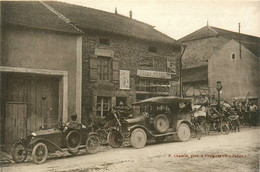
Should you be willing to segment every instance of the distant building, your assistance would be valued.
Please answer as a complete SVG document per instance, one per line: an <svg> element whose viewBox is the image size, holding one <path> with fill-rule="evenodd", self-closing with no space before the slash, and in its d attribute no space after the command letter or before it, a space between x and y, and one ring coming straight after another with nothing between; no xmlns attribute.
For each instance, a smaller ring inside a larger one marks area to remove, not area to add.
<svg viewBox="0 0 260 172"><path fill-rule="evenodd" d="M260 85L259 70L260 44L260 38L221 29L209 26L206 26L180 39L177 41L188 46L182 58L183 60L183 87L185 96L200 96L201 94L217 96L216 85L216 81L221 81L223 87L221 97L232 103L232 98L241 97L245 97L250 91L250 97L258 101L259 95L259 89Z"/></svg>
<svg viewBox="0 0 260 172"><path fill-rule="evenodd" d="M46 3L65 16L78 28L84 32L82 50L82 122L87 123L90 118L101 118L105 116L110 108L117 105L121 102L130 106L133 102L155 96L163 95L165 96L173 94L173 90L169 88L178 80L178 64L180 53L180 47L175 40L154 29L154 27L134 19L134 14L130 12L131 17L126 17L116 13L114 14L90 8L59 2L46 2Z"/></svg>
<svg viewBox="0 0 260 172"><path fill-rule="evenodd" d="M81 63L82 55L81 51L82 43L82 32L77 29L72 25L68 23L41 2L21 2L1 1L1 46L0 69L0 96L1 138L1 144L9 145L21 137L25 137L33 131L38 130L41 125L47 124L48 127L54 126L61 117L65 123L71 114L78 113L79 121L81 117Z"/></svg>

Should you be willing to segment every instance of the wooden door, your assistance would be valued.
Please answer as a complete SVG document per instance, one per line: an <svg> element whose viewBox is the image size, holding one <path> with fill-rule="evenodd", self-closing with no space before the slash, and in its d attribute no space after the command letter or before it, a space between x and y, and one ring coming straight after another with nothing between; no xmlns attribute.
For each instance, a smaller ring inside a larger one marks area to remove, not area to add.
<svg viewBox="0 0 260 172"><path fill-rule="evenodd" d="M31 86L32 90L30 94L30 100L32 108L32 110L29 116L30 120L30 126L29 130L32 131L38 130L41 125L47 125L48 128L51 128L57 126L58 118L58 78L53 77L41 76L36 76L32 82Z"/></svg>
<svg viewBox="0 0 260 172"><path fill-rule="evenodd" d="M19 74L9 74L7 75L6 76L6 86L5 91L6 89L5 111L5 145L9 145L11 144L16 140L22 137L26 137L26 124L27 126L26 120L27 116L28 100L28 82L27 78L23 75Z"/></svg>
<svg viewBox="0 0 260 172"><path fill-rule="evenodd" d="M5 134L5 143L6 145L10 145L14 143L15 140L21 138L21 137L25 138L27 134L26 131L26 122L27 108L27 104L25 103L7 103L6 106L6 121L5 127L6 125Z"/></svg>
<svg viewBox="0 0 260 172"><path fill-rule="evenodd" d="M38 75L28 74L21 74L14 73L5 75L6 81L5 91L6 97L4 101L4 106L5 108L3 117L5 122L4 128L5 132L4 137L5 145L8 146L14 140L24 137L31 132L38 130L41 125L48 124L48 128L56 126L58 121L59 89L59 78L55 77Z"/></svg>

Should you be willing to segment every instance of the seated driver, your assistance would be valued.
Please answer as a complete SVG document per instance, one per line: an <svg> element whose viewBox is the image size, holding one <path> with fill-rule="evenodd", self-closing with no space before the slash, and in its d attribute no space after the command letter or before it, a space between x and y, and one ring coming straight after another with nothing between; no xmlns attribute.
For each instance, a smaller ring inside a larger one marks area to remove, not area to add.
<svg viewBox="0 0 260 172"><path fill-rule="evenodd" d="M65 132L68 128L73 129L81 130L79 129L84 128L85 128L87 127L82 124L76 121L77 117L77 114L73 114L75 115L71 115L71 119L66 125L65 130L64 128Z"/></svg>

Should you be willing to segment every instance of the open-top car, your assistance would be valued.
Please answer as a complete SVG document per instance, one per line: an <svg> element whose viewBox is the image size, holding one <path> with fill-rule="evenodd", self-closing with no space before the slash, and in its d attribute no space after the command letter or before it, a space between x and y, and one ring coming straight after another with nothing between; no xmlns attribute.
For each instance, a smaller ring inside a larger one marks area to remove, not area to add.
<svg viewBox="0 0 260 172"><path fill-rule="evenodd" d="M110 116L111 115L110 119L114 119L114 127L111 131L108 136L108 140L111 147L119 147L122 145L124 138L130 138L131 145L135 148L140 148L144 147L148 139L154 139L158 142L162 142L166 136L177 135L177 138L181 141L186 141L190 139L191 133L191 129L192 125L191 120L192 112L191 103L191 99L185 98L181 98L173 96L168 97L155 97L140 101L132 104L135 113L130 117L122 117L119 112L115 109L111 110Z"/></svg>
<svg viewBox="0 0 260 172"><path fill-rule="evenodd" d="M59 122L58 127L54 128L46 129L42 126L40 130L33 132L26 138L22 138L12 146L12 156L13 160L17 163L21 163L25 161L27 155L31 154L33 160L36 164L40 164L45 162L49 153L52 153L56 151L67 151L74 155L78 153L80 148L85 148L87 152L91 154L96 153L99 147L99 137L97 133L93 132L92 126L87 128L81 124L77 124L77 126L72 128L66 124Z"/></svg>

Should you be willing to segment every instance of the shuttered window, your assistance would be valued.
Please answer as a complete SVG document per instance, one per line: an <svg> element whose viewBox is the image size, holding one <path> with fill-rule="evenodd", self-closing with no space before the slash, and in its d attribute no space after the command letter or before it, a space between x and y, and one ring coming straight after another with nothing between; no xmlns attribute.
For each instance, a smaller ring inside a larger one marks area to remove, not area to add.
<svg viewBox="0 0 260 172"><path fill-rule="evenodd" d="M110 67L111 59L106 57L98 57L97 72L99 79L100 80L110 80L110 69L111 71Z"/></svg>

